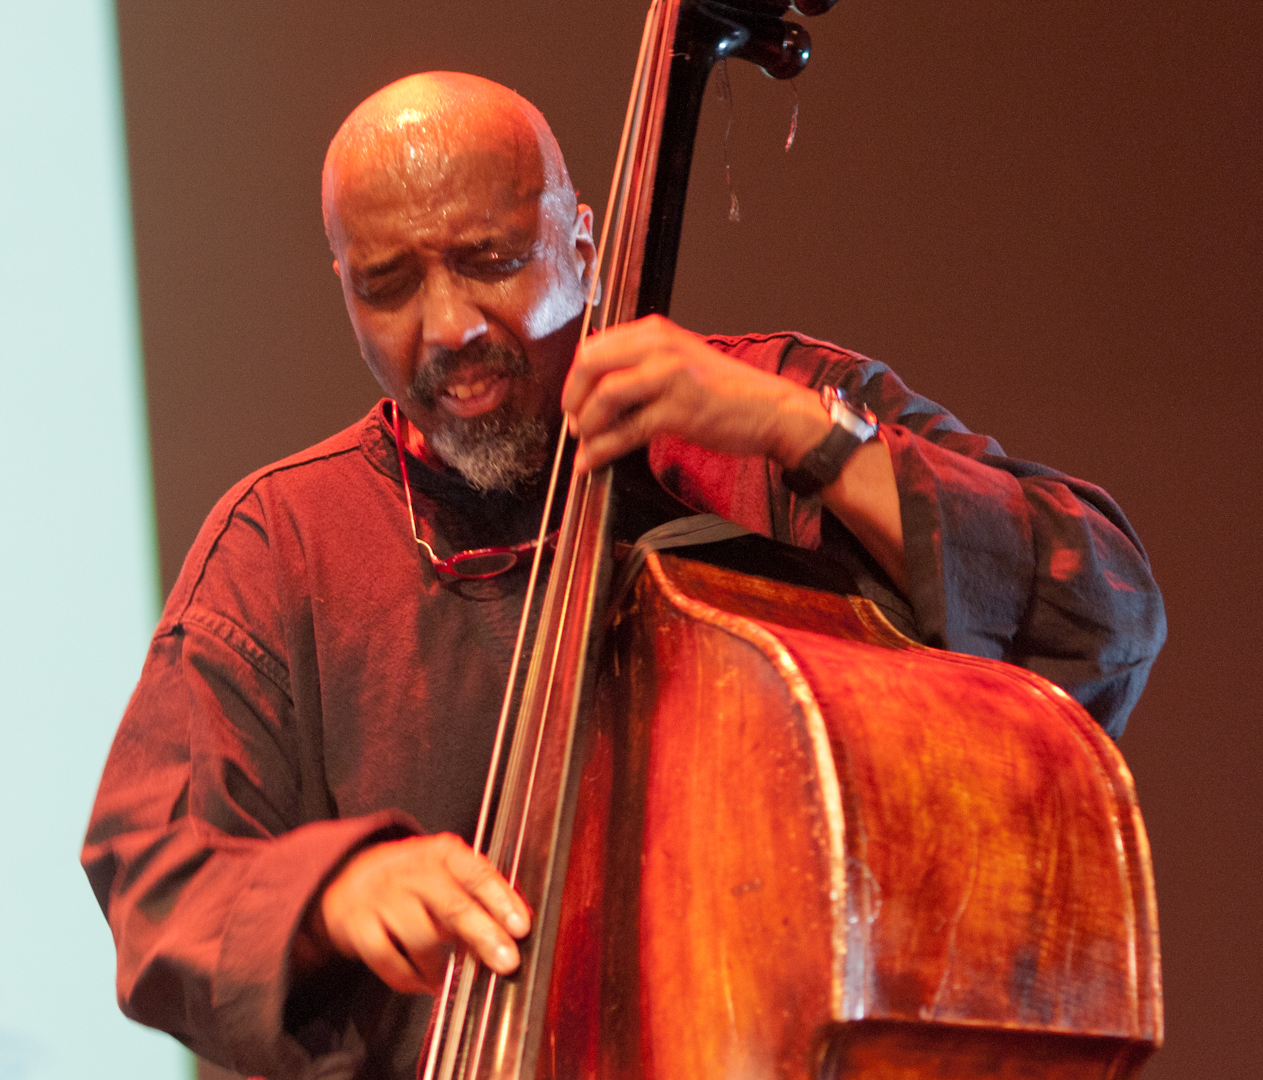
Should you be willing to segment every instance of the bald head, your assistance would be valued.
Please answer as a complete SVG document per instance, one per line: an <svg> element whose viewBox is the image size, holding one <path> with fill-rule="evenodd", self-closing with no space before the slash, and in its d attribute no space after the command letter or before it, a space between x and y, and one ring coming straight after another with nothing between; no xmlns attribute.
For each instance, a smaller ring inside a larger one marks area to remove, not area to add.
<svg viewBox="0 0 1263 1080"><path fill-rule="evenodd" d="M528 101L500 84L466 73L430 72L402 78L369 97L354 110L338 130L328 149L322 175L322 205L326 232L336 255L342 244L338 205L347 192L371 187L385 191L419 185L436 189L471 167L497 174L504 182L506 198L542 202L544 213L572 220L577 204L561 151L542 114Z"/></svg>
<svg viewBox="0 0 1263 1080"><path fill-rule="evenodd" d="M424 450L457 469L476 487L506 489L539 471L548 458L550 435L560 423L560 395L581 331L584 303L596 280L591 208L578 205L556 142L538 110L512 91L478 77L453 73L427 73L395 82L363 102L340 127L327 152L322 187L326 228L347 309L366 363L424 443Z"/></svg>

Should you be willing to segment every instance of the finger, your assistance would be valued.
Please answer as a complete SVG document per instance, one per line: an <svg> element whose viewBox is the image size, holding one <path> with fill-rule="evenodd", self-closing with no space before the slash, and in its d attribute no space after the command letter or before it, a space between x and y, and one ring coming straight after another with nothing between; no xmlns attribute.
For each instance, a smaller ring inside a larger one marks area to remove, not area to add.
<svg viewBox="0 0 1263 1080"><path fill-rule="evenodd" d="M321 910L332 944L346 955L357 956L369 949L391 985L404 985L409 979L382 943L379 921L396 942L395 951L421 975L430 976L438 966L446 940L461 940L492 969L506 974L517 967L520 957L506 928L523 935L529 928L531 912L486 859L474 853L459 837L444 834L379 844L354 857L327 888L321 900Z"/></svg>
<svg viewBox="0 0 1263 1080"><path fill-rule="evenodd" d="M590 439L623 423L629 415L670 394L680 395L679 405L684 405L691 396L677 367L669 362L651 362L636 368L610 373L600 383L575 415L577 434L584 439Z"/></svg>
<svg viewBox="0 0 1263 1080"><path fill-rule="evenodd" d="M506 930L515 937L522 937L530 930L531 910L484 856L475 852L457 835L445 833L403 842L411 847L405 854L403 877L407 890L418 897L427 908L439 896L462 897L467 892ZM449 892L449 887L456 887L456 893Z"/></svg>
<svg viewBox="0 0 1263 1080"><path fill-rule="evenodd" d="M348 928L348 934L355 953L373 973L392 989L404 994L415 994L427 992L431 988L430 983L411 961L398 942L392 939L384 924L377 917L367 917L358 920Z"/></svg>
<svg viewBox="0 0 1263 1080"><path fill-rule="evenodd" d="M562 392L562 408L569 413L577 412L600 381L611 372L638 365L652 356L678 352L687 333L660 316L651 316L632 323L618 325L592 335L580 343Z"/></svg>
<svg viewBox="0 0 1263 1080"><path fill-rule="evenodd" d="M443 937L439 929L415 897L411 897L383 909L379 914L381 924L392 945L417 974L430 993L442 983L448 961L453 951L453 945Z"/></svg>
<svg viewBox="0 0 1263 1080"><path fill-rule="evenodd" d="M566 413L575 413L581 408L602 378L611 370L629 365L635 358L620 352L617 360L607 348L598 348L593 339L580 344L563 386L560 406Z"/></svg>
<svg viewBox="0 0 1263 1080"><path fill-rule="evenodd" d="M531 910L503 877L485 857L462 845L449 853L446 860L448 868L455 880L513 937L520 938L530 931Z"/></svg>
<svg viewBox="0 0 1263 1080"><path fill-rule="evenodd" d="M635 450L644 443L631 437L627 437L622 430L605 433L590 442L581 442L575 456L573 470L578 475L593 472Z"/></svg>
<svg viewBox="0 0 1263 1080"><path fill-rule="evenodd" d="M662 430L658 415L662 410L660 403L656 403L640 411L629 414L618 424L590 438L581 441L575 456L574 469L578 474L597 469L646 444L652 432Z"/></svg>
<svg viewBox="0 0 1263 1080"><path fill-rule="evenodd" d="M390 921L398 936L411 955L425 963L423 952L431 946L430 919L439 937L462 941L488 967L501 974L508 974L517 968L521 958L513 939L472 894L449 876L429 882L424 895L418 895L419 904L405 909L392 908Z"/></svg>

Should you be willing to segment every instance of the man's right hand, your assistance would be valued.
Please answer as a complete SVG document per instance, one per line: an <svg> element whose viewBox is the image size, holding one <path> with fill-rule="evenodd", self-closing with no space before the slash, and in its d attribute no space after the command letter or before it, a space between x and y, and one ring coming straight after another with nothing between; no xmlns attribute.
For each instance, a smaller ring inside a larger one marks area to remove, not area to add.
<svg viewBox="0 0 1263 1080"><path fill-rule="evenodd" d="M453 834L438 834L376 844L354 855L327 887L312 912L314 935L343 955L361 960L392 989L404 993L436 993L441 987L452 942L461 942L492 970L507 975L517 968L520 958L514 939L523 937L530 929L530 909L489 862Z"/></svg>

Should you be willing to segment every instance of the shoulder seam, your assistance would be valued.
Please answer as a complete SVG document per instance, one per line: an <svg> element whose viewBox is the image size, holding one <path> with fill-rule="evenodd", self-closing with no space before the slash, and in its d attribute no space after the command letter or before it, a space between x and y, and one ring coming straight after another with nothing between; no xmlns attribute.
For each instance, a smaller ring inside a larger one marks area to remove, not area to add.
<svg viewBox="0 0 1263 1080"><path fill-rule="evenodd" d="M260 482L274 475L300 467L358 451L360 447L358 439L347 445L324 448L349 434L345 430L307 449L256 470L245 477L226 493L225 498L240 488L237 495L225 509L223 520L213 537L208 540L195 579L189 584L186 598L178 611L163 617L155 634L167 633L181 622L193 604L193 599L204 576L208 563L220 540L230 525L238 508Z"/></svg>

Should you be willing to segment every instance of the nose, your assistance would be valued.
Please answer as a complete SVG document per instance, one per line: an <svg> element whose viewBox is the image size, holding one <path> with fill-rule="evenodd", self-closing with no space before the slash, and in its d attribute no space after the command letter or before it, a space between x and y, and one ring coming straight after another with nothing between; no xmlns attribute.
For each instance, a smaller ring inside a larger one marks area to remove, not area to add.
<svg viewBox="0 0 1263 1080"><path fill-rule="evenodd" d="M428 275L422 293L422 340L424 345L457 350L486 333L487 325L481 310L470 299L457 276L445 267L433 269Z"/></svg>

